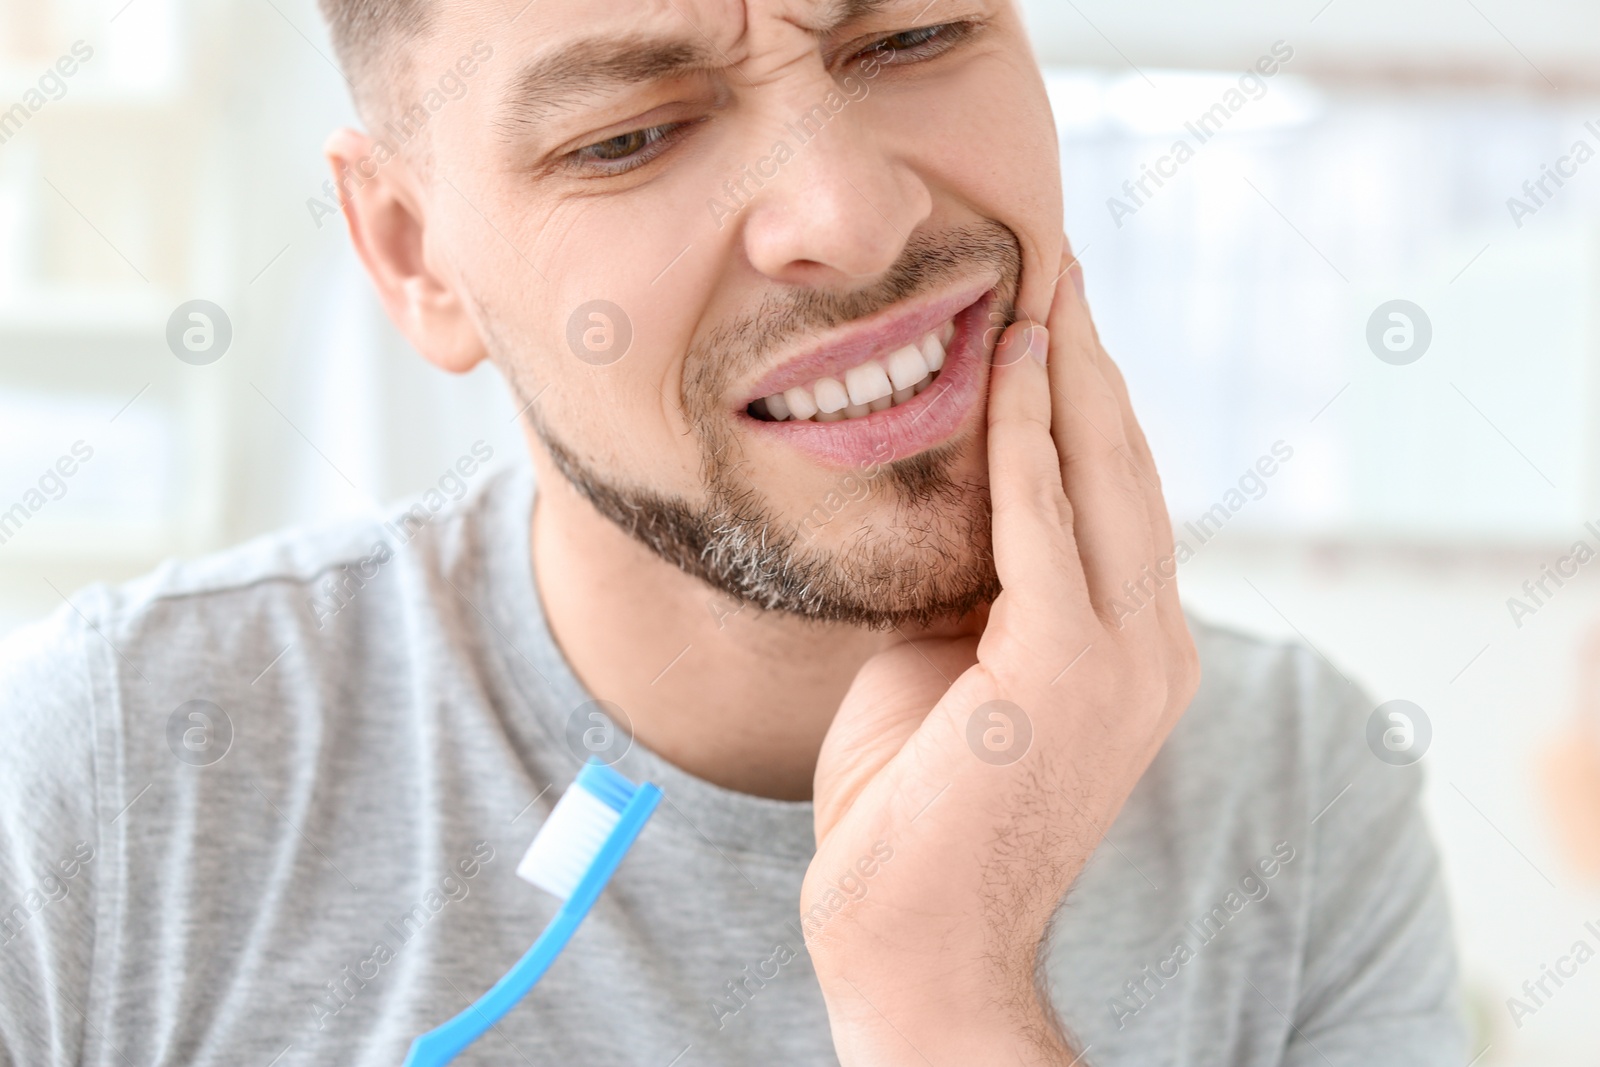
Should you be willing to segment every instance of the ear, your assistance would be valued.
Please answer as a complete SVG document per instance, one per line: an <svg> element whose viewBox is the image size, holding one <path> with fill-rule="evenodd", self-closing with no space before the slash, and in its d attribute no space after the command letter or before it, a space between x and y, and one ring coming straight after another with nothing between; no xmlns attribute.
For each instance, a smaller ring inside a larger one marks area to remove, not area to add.
<svg viewBox="0 0 1600 1067"><path fill-rule="evenodd" d="M459 292L459 279L444 265L429 261L425 204L420 185L407 160L398 155L389 158L367 134L347 128L332 133L324 147L354 245L391 320L423 356L438 367L456 374L470 371L488 356L482 338Z"/></svg>

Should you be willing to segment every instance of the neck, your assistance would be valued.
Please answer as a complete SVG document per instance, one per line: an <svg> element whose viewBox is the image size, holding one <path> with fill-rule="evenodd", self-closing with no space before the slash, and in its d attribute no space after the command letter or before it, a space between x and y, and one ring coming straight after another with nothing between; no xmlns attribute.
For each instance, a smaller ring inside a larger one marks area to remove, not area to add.
<svg viewBox="0 0 1600 1067"><path fill-rule="evenodd" d="M580 681L595 698L612 702L626 711L636 741L685 771L729 790L786 800L809 800L821 743L855 675L868 658L901 638L854 627L822 624L742 605L664 561L601 515L553 469L536 446L537 494L532 533L535 580L555 639Z"/></svg>

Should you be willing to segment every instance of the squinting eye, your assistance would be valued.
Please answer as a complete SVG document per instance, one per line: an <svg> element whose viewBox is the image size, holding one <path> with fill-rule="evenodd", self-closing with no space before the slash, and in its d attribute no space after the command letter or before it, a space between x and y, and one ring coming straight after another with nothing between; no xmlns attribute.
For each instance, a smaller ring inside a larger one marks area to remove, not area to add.
<svg viewBox="0 0 1600 1067"><path fill-rule="evenodd" d="M879 47L887 47L893 50L910 50L926 44L939 37L946 27L937 25L900 33L885 39L880 43Z"/></svg>
<svg viewBox="0 0 1600 1067"><path fill-rule="evenodd" d="M582 148L571 154L579 166L586 165L605 173L618 173L646 163L655 156L670 137L685 125L681 123L672 123L646 129L628 132Z"/></svg>
<svg viewBox="0 0 1600 1067"><path fill-rule="evenodd" d="M872 57L886 61L894 61L905 57L910 59L929 58L941 54L973 34L978 27L969 21L928 26L905 31L883 38L856 58L861 59Z"/></svg>

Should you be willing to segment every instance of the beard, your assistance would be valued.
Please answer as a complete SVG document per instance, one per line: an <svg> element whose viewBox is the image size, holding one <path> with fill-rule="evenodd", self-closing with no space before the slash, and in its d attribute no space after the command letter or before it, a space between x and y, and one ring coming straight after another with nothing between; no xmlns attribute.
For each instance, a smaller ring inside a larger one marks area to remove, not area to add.
<svg viewBox="0 0 1600 1067"><path fill-rule="evenodd" d="M702 500L694 501L614 479L583 460L550 426L524 394L504 346L496 343L496 359L529 413L530 423L559 471L601 514L666 561L740 603L813 621L884 630L959 618L994 600L1001 590L993 559L990 497L987 485L959 473L969 442L964 438L839 479L867 485L862 501L891 510L889 522L863 523L837 547L819 545L806 530L806 518L784 515L755 480L724 407L728 389L742 372L759 368L766 353L786 340L853 321L946 282L972 276L976 269L1000 272L995 326L1009 325L1015 319L1014 302L1021 274L1021 248L1014 232L994 221L914 239L883 281L865 290L842 295L803 289L768 298L756 313L719 328L687 354L681 406L699 446ZM823 531L840 518L819 507L824 516Z"/></svg>

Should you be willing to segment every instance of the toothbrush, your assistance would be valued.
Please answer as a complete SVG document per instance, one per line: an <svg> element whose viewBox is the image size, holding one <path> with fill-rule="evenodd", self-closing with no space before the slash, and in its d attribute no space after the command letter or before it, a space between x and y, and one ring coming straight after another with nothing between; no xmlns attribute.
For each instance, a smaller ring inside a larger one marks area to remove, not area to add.
<svg viewBox="0 0 1600 1067"><path fill-rule="evenodd" d="M575 782L558 801L516 869L518 876L564 900L562 907L525 955L479 1000L446 1023L414 1039L403 1067L444 1067L500 1019L532 989L568 943L661 800L661 790L649 782L638 786L592 756L580 771Z"/></svg>

